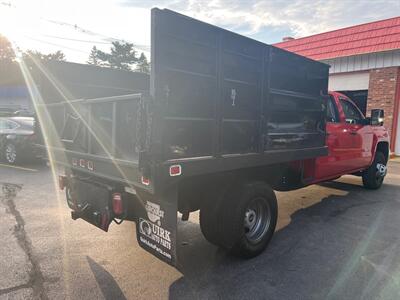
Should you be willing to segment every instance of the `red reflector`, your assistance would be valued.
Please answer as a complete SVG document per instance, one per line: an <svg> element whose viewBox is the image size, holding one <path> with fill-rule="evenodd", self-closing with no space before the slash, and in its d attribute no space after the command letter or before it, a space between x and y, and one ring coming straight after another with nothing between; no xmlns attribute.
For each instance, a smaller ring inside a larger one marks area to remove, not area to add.
<svg viewBox="0 0 400 300"><path fill-rule="evenodd" d="M112 200L113 210L116 215L121 215L123 212L123 208L122 197L120 193L114 193L112 196Z"/></svg>
<svg viewBox="0 0 400 300"><path fill-rule="evenodd" d="M142 184L146 185L150 185L150 179L146 177L142 176L141 179Z"/></svg>
<svg viewBox="0 0 400 300"><path fill-rule="evenodd" d="M172 165L171 167L170 165L169 172L170 176L178 176L182 174L181 167L181 165Z"/></svg>
<svg viewBox="0 0 400 300"><path fill-rule="evenodd" d="M59 186L60 190L64 190L64 188L65 188L67 184L67 180L66 176L60 175L59 176Z"/></svg>

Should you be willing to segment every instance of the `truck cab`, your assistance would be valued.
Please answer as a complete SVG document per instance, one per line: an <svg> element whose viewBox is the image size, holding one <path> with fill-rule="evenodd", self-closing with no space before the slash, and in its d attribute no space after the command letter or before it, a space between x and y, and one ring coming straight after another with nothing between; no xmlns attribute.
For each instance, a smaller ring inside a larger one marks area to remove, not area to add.
<svg viewBox="0 0 400 300"><path fill-rule="evenodd" d="M382 181L380 181L386 173L386 164L389 157L389 136L387 131L383 125L383 110L372 110L370 118L365 117L353 101L343 94L336 92L329 92L329 99L327 99L326 142L329 151L327 156L322 156L316 159L316 163L315 182L323 181L339 177L345 174L363 175L364 186L367 181L366 175L370 167L375 168L376 174L379 178L380 183L373 184L373 187L378 187ZM379 163L374 161L379 159Z"/></svg>

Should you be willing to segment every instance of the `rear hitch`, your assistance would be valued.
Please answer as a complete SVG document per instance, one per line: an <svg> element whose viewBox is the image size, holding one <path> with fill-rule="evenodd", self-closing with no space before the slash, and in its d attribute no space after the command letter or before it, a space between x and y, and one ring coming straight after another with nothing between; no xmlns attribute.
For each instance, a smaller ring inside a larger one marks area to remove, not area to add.
<svg viewBox="0 0 400 300"><path fill-rule="evenodd" d="M82 217L85 213L85 212L89 207L89 206L87 203L85 206L81 208L80 205L78 205L79 209L78 211L74 210L71 211L71 218L74 220L78 220L76 219L82 218Z"/></svg>
<svg viewBox="0 0 400 300"><path fill-rule="evenodd" d="M82 219L87 221L92 224L107 232L110 224L110 214L108 211L101 213L97 211L93 212L91 212L87 209L90 205L86 205L84 209L80 211L71 211L71 217L74 221L75 220L82 218ZM119 224L122 223L122 219L119 223ZM117 220L116 223L118 224Z"/></svg>

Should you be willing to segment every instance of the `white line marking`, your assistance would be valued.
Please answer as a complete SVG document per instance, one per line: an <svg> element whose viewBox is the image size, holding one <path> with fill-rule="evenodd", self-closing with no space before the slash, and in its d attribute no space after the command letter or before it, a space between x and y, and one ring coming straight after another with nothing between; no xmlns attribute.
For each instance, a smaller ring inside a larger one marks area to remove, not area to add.
<svg viewBox="0 0 400 300"><path fill-rule="evenodd" d="M35 172L39 171L36 169L27 168L23 167L10 165L2 164L0 162L0 167L4 167L16 169L28 171Z"/></svg>

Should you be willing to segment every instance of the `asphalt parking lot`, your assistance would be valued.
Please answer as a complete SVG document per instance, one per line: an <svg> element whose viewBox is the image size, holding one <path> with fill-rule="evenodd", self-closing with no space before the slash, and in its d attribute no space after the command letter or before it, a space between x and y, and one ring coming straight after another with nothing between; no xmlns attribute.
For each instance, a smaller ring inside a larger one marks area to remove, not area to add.
<svg viewBox="0 0 400 300"><path fill-rule="evenodd" d="M279 213L278 228L268 250L255 259L244 261L233 258L210 244L202 237L198 224L198 214L192 214L190 220L179 225L181 267L177 270L163 263L137 246L134 223L125 222L121 225L113 225L107 234L80 220L72 221L63 194L55 189L50 169L45 166L26 166L22 169L0 165L0 223L0 299L224 299L400 299L400 162L391 162L384 186L379 191L370 191L362 189L360 178L347 176L338 180L287 193L278 193Z"/></svg>

